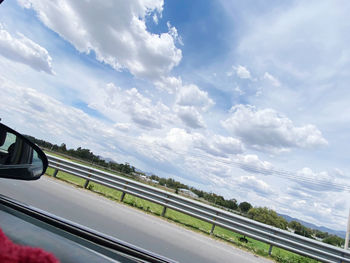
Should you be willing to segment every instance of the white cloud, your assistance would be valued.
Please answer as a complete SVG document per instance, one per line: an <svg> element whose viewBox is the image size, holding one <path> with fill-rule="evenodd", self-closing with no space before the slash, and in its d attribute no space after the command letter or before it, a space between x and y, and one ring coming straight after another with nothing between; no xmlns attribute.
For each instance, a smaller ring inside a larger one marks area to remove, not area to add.
<svg viewBox="0 0 350 263"><path fill-rule="evenodd" d="M114 141L118 134L112 129L96 119L92 118L81 110L70 106L65 105L59 101L34 89L16 85L16 84L0 76L0 90L2 95L3 101L0 106L0 109L2 113L3 121L13 122L15 127L21 127L27 131L35 131L38 136L49 137L61 140L67 143L73 141L80 144L86 143L87 144L97 145L99 140L104 143L103 138L108 138Z"/></svg>
<svg viewBox="0 0 350 263"><path fill-rule="evenodd" d="M182 86L182 82L181 78L171 77L162 77L159 79L154 81L154 84L156 88L167 91L169 94L173 94L175 92L173 91L179 90Z"/></svg>
<svg viewBox="0 0 350 263"><path fill-rule="evenodd" d="M157 23L159 22L157 14L154 14L152 18L155 24L159 24Z"/></svg>
<svg viewBox="0 0 350 263"><path fill-rule="evenodd" d="M237 179L236 180L237 185L243 188L244 188L255 191L261 195L266 196L272 195L274 193L273 192L271 188L268 184L261 180L256 178L255 176L242 176Z"/></svg>
<svg viewBox="0 0 350 263"><path fill-rule="evenodd" d="M296 180L297 184L303 188L308 191L342 191L341 189L343 185L343 184L339 184L340 180L332 174L329 173L325 171L319 172L318 173L311 171L313 170L307 167L304 167L304 168L298 171L297 174L301 180Z"/></svg>
<svg viewBox="0 0 350 263"><path fill-rule="evenodd" d="M0 54L8 59L25 64L29 66L35 70L45 72L49 74L54 74L52 67L52 59L47 50L22 34L18 33L17 32L17 36L14 36L4 29L0 23Z"/></svg>
<svg viewBox="0 0 350 263"><path fill-rule="evenodd" d="M199 89L195 84L191 84L189 85L180 86L177 90L176 98L175 103L174 110L185 125L191 128L197 129L206 127L201 112L206 111L215 104L213 100L209 97L208 93L204 91Z"/></svg>
<svg viewBox="0 0 350 263"><path fill-rule="evenodd" d="M241 153L244 151L244 147L242 143L239 139L231 137L226 137L218 135L214 135L213 142L214 147L215 147L224 153L229 154L234 154Z"/></svg>
<svg viewBox="0 0 350 263"><path fill-rule="evenodd" d="M205 128L206 126L205 124L202 116L195 107L191 106L179 106L175 107L175 111L176 111L178 116L186 126L187 126L194 129Z"/></svg>
<svg viewBox="0 0 350 263"><path fill-rule="evenodd" d="M121 131L128 132L130 131L131 125L130 123L116 123L112 126L115 128Z"/></svg>
<svg viewBox="0 0 350 263"><path fill-rule="evenodd" d="M312 195L298 189L292 187L288 187L286 191L287 194L297 199L307 199L312 198Z"/></svg>
<svg viewBox="0 0 350 263"><path fill-rule="evenodd" d="M243 95L246 93L238 86L237 85L234 89L234 91L236 91L239 95Z"/></svg>
<svg viewBox="0 0 350 263"><path fill-rule="evenodd" d="M178 65L182 57L182 53L180 49L176 48L174 41L174 35L177 30L173 27L170 28L171 32L159 34L154 34L147 31L145 22L145 18L153 12L161 13L163 8L163 0L143 1L139 0L127 1L121 0L102 2L97 5L91 1L72 1L66 0L56 1L28 0L21 0L20 3L27 8L31 8L36 11L40 20L49 28L56 32L63 38L70 42L75 48L81 52L89 53L94 51L98 60L109 65L115 69L120 70L124 68L128 69L134 76L152 80L156 80L167 75L174 66Z"/></svg>
<svg viewBox="0 0 350 263"><path fill-rule="evenodd" d="M251 75L250 71L245 67L240 65L239 65L236 67L233 66L233 68L235 71L238 77L242 79L250 79L252 78Z"/></svg>
<svg viewBox="0 0 350 263"><path fill-rule="evenodd" d="M266 72L265 73L263 78L267 80L275 87L280 87L281 85L281 84L278 79L271 75L270 73Z"/></svg>
<svg viewBox="0 0 350 263"><path fill-rule="evenodd" d="M180 159L180 163L183 164L183 159L186 159L188 152L192 150L194 139L195 141L197 136L201 137L201 135L197 133L189 133L183 129L179 128L172 128L165 132L157 136L151 135L144 133L137 138L142 142L143 146L139 145L136 150L146 156L160 162L164 162L171 163L175 165L177 159Z"/></svg>
<svg viewBox="0 0 350 263"><path fill-rule="evenodd" d="M238 154L234 159L239 165L242 169L247 171L249 172L261 174L270 175L273 173L273 168L272 164L266 161L261 161L257 155L249 154L245 155L241 154Z"/></svg>
<svg viewBox="0 0 350 263"><path fill-rule="evenodd" d="M176 95L176 102L178 105L185 106L193 106L199 108L203 110L207 110L207 109L215 104L214 102L209 96L207 92L199 89L196 85L192 84L191 85L187 85L180 87Z"/></svg>
<svg viewBox="0 0 350 263"><path fill-rule="evenodd" d="M157 161L155 151L158 150L158 157L162 160L167 161L171 159L172 153L169 147L159 147L154 143L159 137L149 137L149 143L143 139L148 136L141 137L135 136L135 131L129 132L124 132L128 129L130 130L131 124L118 122L114 125L92 117L81 110L63 103L45 94L34 89L18 85L0 76L0 91L2 95L3 102L0 106L2 121L13 127L20 132L33 135L51 142L56 143L64 142L70 147L76 147L80 146L89 148L96 153L113 159L121 162L130 161L135 165L141 161L134 158L138 153L142 154L141 159L154 157ZM174 137L175 131L167 136L167 140L175 146L180 144L180 136ZM116 86L109 85L110 94L115 94L114 91L119 90ZM143 132L147 133L148 129L142 129ZM182 148L188 143L184 142ZM132 93L137 91L127 90ZM132 98L137 100L137 95Z"/></svg>
<svg viewBox="0 0 350 263"><path fill-rule="evenodd" d="M181 36L179 36L176 28L172 26L171 25L169 21L168 20L167 25L169 33L173 38L175 40L181 45L183 46L184 44L182 39Z"/></svg>
<svg viewBox="0 0 350 263"><path fill-rule="evenodd" d="M302 210L305 215L318 218L318 220L327 218L331 218L333 212L331 207L330 207L326 204L321 202L317 202L308 200L298 200L294 201L289 205L296 210Z"/></svg>
<svg viewBox="0 0 350 263"><path fill-rule="evenodd" d="M222 122L222 124L228 131L242 139L245 144L251 147L259 150L276 151L287 151L293 148L313 148L326 145L329 143L323 137L321 132L315 126L310 124L298 127L294 125L291 120L272 109L267 109L257 110L254 106L248 105L238 105L231 108L231 116Z"/></svg>
<svg viewBox="0 0 350 263"><path fill-rule="evenodd" d="M210 159L211 158L222 157L227 157L227 155L234 155L243 152L244 148L242 142L238 139L231 137L227 137L215 134L213 135L197 135L194 139L193 144L194 148L199 149L211 155Z"/></svg>
<svg viewBox="0 0 350 263"><path fill-rule="evenodd" d="M108 115L116 121L120 121L121 113L127 114L131 120L141 128L152 129L160 129L167 123L172 123L174 118L170 110L167 106L160 102L155 103L150 99L144 96L135 88L127 90L123 90L117 87L111 82L104 87L105 95L104 101L96 103L95 107L104 113L108 113Z"/></svg>

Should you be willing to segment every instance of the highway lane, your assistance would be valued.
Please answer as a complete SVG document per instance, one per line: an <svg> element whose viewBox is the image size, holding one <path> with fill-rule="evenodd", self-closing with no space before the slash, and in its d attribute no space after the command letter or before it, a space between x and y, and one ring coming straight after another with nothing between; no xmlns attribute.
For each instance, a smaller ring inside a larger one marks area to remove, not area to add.
<svg viewBox="0 0 350 263"><path fill-rule="evenodd" d="M112 201L86 190L79 189L69 184L45 176L37 181L20 181L16 180L0 179L0 193L25 203L36 207L104 233L138 246L181 262L240 262L244 263L261 262L272 262L266 259L258 257L222 242L192 231L186 229L155 216L147 214L117 202Z"/></svg>

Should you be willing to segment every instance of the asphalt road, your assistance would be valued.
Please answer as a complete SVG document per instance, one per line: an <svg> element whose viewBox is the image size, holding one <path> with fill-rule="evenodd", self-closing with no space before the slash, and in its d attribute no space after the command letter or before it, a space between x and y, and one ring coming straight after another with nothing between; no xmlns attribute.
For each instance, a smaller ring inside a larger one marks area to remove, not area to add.
<svg viewBox="0 0 350 263"><path fill-rule="evenodd" d="M78 189L71 185L45 176L37 181L20 181L16 180L0 179L0 193L7 196L57 215L130 243L156 253L181 262L239 262L243 263L260 262L272 262L266 259L258 257L252 254L206 236L186 229L155 216L150 215L143 212L127 206L107 199L83 189Z"/></svg>

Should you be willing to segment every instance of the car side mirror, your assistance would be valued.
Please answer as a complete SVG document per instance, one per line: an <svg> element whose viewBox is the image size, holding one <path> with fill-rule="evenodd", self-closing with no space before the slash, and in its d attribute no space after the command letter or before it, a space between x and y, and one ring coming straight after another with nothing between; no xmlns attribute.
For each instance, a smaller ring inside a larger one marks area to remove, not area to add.
<svg viewBox="0 0 350 263"><path fill-rule="evenodd" d="M0 124L0 178L8 178L24 180L35 180L40 178L45 172L48 165L48 161L46 155L39 147L19 133L1 123Z"/></svg>

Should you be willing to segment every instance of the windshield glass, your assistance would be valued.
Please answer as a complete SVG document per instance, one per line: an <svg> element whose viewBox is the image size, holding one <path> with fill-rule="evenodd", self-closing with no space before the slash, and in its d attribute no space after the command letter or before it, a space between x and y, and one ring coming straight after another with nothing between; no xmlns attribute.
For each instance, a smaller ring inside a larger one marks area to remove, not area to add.
<svg viewBox="0 0 350 263"><path fill-rule="evenodd" d="M344 248L350 207L350 168L348 144L350 137L349 87L350 41L349 1L222 1L120 0L80 1L8 0L0 5L0 116L3 123L27 136L48 154L50 163L47 174L37 181L12 183L8 180L1 180L0 193L157 253L185 262L194 257L196 262L219 262L213 255L222 254L221 262L226 262L229 257L221 246L212 250L193 250L195 236L181 239L178 235L185 235L185 227L228 242L227 246L238 245L263 256L284 255L284 250L270 250L270 244L251 239L248 233L228 228L226 223L217 223L217 212L197 214L197 205L179 206L187 199L228 213L260 222L294 234ZM155 228L161 222L180 227L172 232L164 227ZM4 154L12 143L10 135L0 149ZM32 162L40 161L35 154ZM158 194L149 193L154 188ZM183 211L191 206L196 209Z"/></svg>

